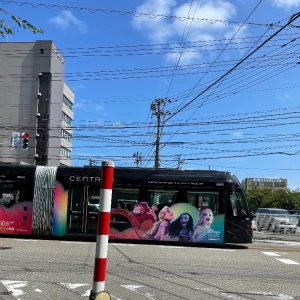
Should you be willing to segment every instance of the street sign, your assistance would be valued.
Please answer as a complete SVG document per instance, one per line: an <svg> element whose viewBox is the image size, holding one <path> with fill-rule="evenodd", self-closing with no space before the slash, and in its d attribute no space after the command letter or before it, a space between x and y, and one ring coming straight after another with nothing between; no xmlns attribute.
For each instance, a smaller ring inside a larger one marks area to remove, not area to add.
<svg viewBox="0 0 300 300"><path fill-rule="evenodd" d="M12 146L13 150L17 150L18 148L18 143L20 139L20 132L13 132L12 135Z"/></svg>

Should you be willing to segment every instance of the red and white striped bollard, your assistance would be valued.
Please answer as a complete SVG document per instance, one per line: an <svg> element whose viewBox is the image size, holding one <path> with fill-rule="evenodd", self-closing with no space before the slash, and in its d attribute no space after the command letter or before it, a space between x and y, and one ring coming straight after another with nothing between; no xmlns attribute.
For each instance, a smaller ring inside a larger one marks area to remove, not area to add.
<svg viewBox="0 0 300 300"><path fill-rule="evenodd" d="M105 285L106 272L107 262L107 255L109 234L110 224L110 217L112 194L113 181L114 171L114 162L110 161L102 161L101 180L101 184L99 204L98 223L97 235L96 248L95 259L94 274L93 285L90 296L89 300L107 300L111 299L110 295L104 291Z"/></svg>

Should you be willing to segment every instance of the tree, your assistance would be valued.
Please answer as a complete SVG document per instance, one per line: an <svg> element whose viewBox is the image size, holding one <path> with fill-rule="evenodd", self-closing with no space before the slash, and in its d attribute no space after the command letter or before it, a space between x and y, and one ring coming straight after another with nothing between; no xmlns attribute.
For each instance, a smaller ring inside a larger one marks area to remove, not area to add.
<svg viewBox="0 0 300 300"><path fill-rule="evenodd" d="M268 188L264 188L254 187L252 188L250 188L247 193L247 197L249 202L250 209L253 211L257 210L257 208L264 207L270 207L271 204L272 206L272 201L273 201L271 196L272 190Z"/></svg>
<svg viewBox="0 0 300 300"><path fill-rule="evenodd" d="M300 190L273 190L270 188L254 187L249 189L247 193L247 197L249 202L250 209L253 211L257 210L257 208L269 207L270 208L280 208L290 210L300 210Z"/></svg>
<svg viewBox="0 0 300 300"><path fill-rule="evenodd" d="M4 14L6 17L10 17L13 21L15 23L21 28L28 30L35 34L39 33L42 34L45 32L41 29L38 29L31 24L26 20L24 20L8 12L0 7L0 13ZM14 31L9 25L5 19L0 19L0 35L3 39L7 35L14 35Z"/></svg>

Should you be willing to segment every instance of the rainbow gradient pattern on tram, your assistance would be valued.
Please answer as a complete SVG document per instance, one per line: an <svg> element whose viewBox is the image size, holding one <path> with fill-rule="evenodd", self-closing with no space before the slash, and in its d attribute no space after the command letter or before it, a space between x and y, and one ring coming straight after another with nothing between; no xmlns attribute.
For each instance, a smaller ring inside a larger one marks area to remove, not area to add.
<svg viewBox="0 0 300 300"><path fill-rule="evenodd" d="M56 181L54 196L54 201L53 222L53 235L57 236L61 236L66 234L67 230L67 218L68 196L68 190L65 189L60 182Z"/></svg>

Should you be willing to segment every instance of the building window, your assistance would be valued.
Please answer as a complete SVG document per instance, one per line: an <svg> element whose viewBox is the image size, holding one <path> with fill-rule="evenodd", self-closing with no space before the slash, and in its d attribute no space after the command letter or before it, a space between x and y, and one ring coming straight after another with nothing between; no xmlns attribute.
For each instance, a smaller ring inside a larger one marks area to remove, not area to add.
<svg viewBox="0 0 300 300"><path fill-rule="evenodd" d="M73 107L73 104L64 94L63 97L63 102L71 111Z"/></svg>
<svg viewBox="0 0 300 300"><path fill-rule="evenodd" d="M66 122L67 124L72 125L72 120L66 113L62 112L62 120Z"/></svg>
<svg viewBox="0 0 300 300"><path fill-rule="evenodd" d="M71 151L64 147L61 147L61 155L66 157L70 158L71 154Z"/></svg>
<svg viewBox="0 0 300 300"><path fill-rule="evenodd" d="M72 135L66 131L67 130L62 129L62 137L70 142L71 142L72 138Z"/></svg>

